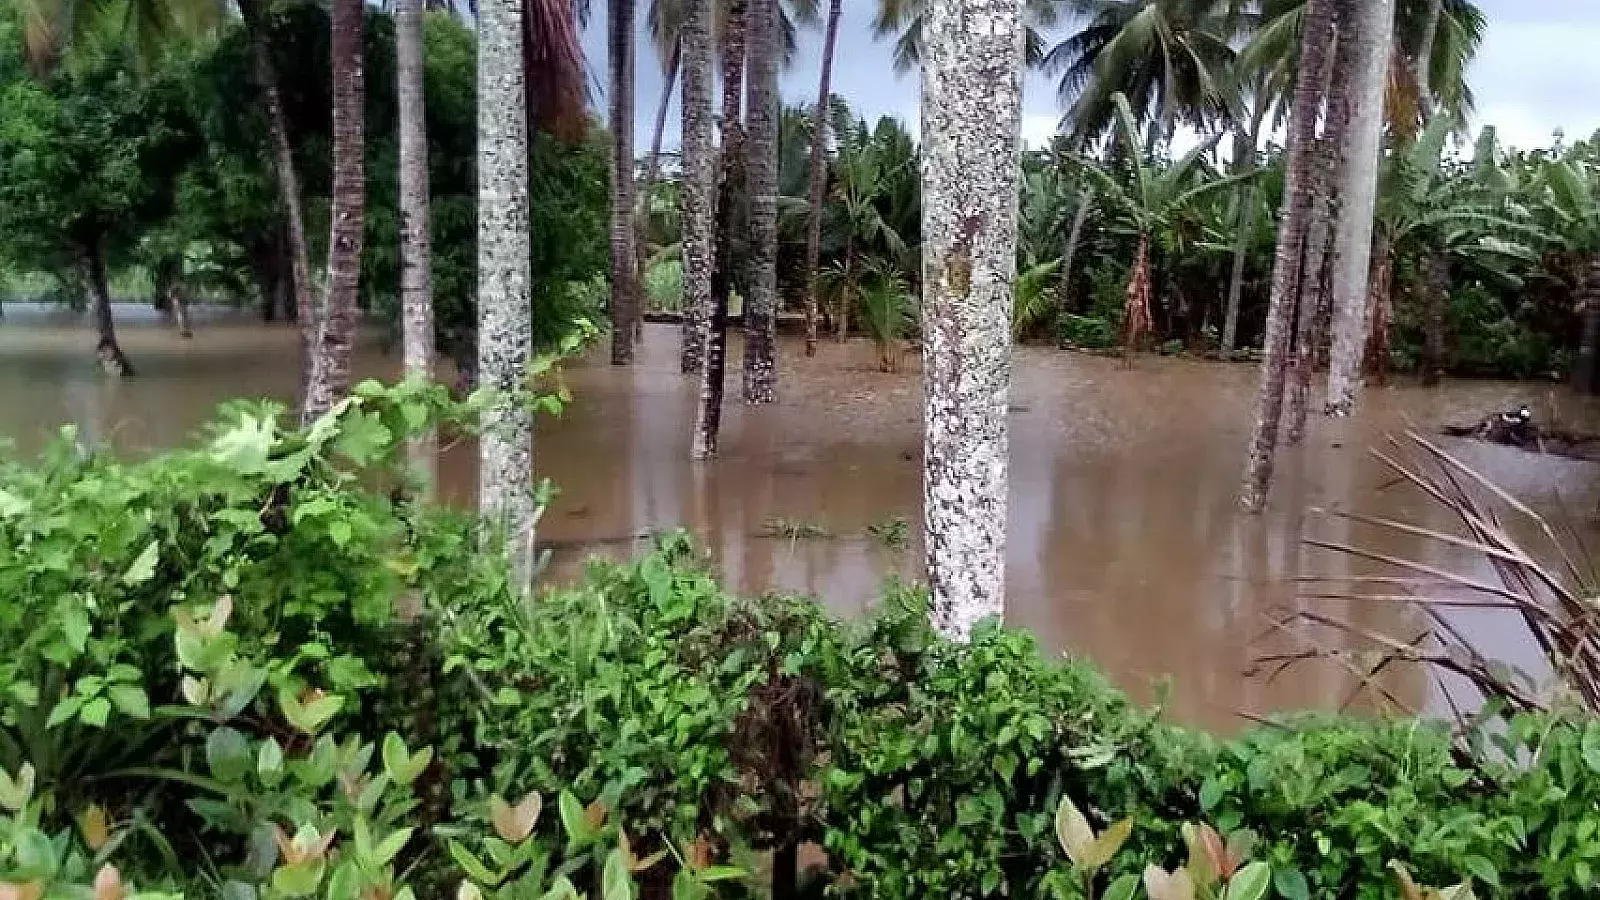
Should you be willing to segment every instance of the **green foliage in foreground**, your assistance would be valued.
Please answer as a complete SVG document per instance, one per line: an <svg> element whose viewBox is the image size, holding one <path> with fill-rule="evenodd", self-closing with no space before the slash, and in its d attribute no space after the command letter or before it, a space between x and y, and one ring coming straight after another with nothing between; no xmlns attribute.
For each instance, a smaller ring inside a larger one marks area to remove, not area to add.
<svg viewBox="0 0 1600 900"><path fill-rule="evenodd" d="M1600 855L1600 722L1515 716L1463 745L1433 724L1305 717L1223 740L1172 726L1129 702L1087 664L1047 662L1027 634L989 625L958 646L930 632L919 592L891 585L876 617L845 625L806 599L728 595L682 535L629 563L593 562L580 582L527 601L511 592L500 555L465 515L409 501L397 468L405 435L439 418L458 428L475 412L427 385L371 386L307 431L285 430L264 406L235 405L195 448L129 464L63 442L35 463L0 469L0 711L0 894L17 899L183 895L231 900L497 898L765 895L762 871L787 888L798 843L821 845L827 863L810 884L840 897L1184 897L1182 878L1196 879L1196 835L1230 836L1206 852L1231 866L1198 896L1396 897L1395 862L1425 885L1470 881L1480 897L1591 896Z"/></svg>

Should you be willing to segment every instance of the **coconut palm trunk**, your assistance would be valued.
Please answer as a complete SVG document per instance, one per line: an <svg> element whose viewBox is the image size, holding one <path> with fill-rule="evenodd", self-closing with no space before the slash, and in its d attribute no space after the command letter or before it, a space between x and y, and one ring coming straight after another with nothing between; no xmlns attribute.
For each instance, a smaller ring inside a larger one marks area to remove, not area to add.
<svg viewBox="0 0 1600 900"><path fill-rule="evenodd" d="M302 394L308 386L315 353L316 326L320 312L316 290L312 282L298 175L270 43L270 30L263 7L264 0L237 0L250 48L257 85L261 93L272 145L273 168L285 225L285 240L291 278L288 286L293 298L293 308L301 335L302 351L301 368Z"/></svg>
<svg viewBox="0 0 1600 900"><path fill-rule="evenodd" d="M635 0L609 0L608 11L610 88L609 95L610 128L613 139L610 194L611 356L612 365L630 365L633 359L633 341L638 299L637 282L638 264L635 246L635 176L633 146L634 108Z"/></svg>
<svg viewBox="0 0 1600 900"><path fill-rule="evenodd" d="M1134 261L1125 293L1123 346L1124 364L1131 368L1140 341L1151 328L1151 313L1150 304L1152 289L1149 234L1140 233Z"/></svg>
<svg viewBox="0 0 1600 900"><path fill-rule="evenodd" d="M1333 340L1325 411L1330 416L1350 415L1360 390L1362 353L1367 340L1370 256L1384 116L1384 104L1396 0L1362 0L1351 5L1348 35L1340 34L1341 45L1348 39L1354 68L1347 95L1349 114L1338 178L1339 207L1335 235L1335 262L1333 274Z"/></svg>
<svg viewBox="0 0 1600 900"><path fill-rule="evenodd" d="M1424 288L1425 292L1424 345L1421 363L1423 385L1432 386L1438 383L1446 365L1446 318L1449 298L1450 276L1450 262L1448 256L1440 252L1431 252L1424 261Z"/></svg>
<svg viewBox="0 0 1600 900"><path fill-rule="evenodd" d="M531 352L530 259L528 180L528 136L525 99L522 4L519 0L480 0L478 19L477 96L478 134L478 295L477 372L480 384L501 394L482 414L478 493L480 513L493 525L503 529L517 585L527 587L531 572L535 507L532 480L533 423L531 409L512 395L522 386Z"/></svg>
<svg viewBox="0 0 1600 900"><path fill-rule="evenodd" d="M1600 254L1595 254L1590 259L1577 298L1581 319L1581 332L1578 351L1572 374L1572 389L1581 393L1600 393Z"/></svg>
<svg viewBox="0 0 1600 900"><path fill-rule="evenodd" d="M1244 186L1240 196L1240 204L1231 270L1226 298L1220 351L1223 358L1231 358L1237 346L1238 321L1250 236L1255 229L1256 209L1256 185L1252 182ZM1267 108L1267 100L1257 97L1249 129L1237 132L1234 153L1236 170L1242 173L1254 172L1261 123Z"/></svg>
<svg viewBox="0 0 1600 900"><path fill-rule="evenodd" d="M365 225L363 32L364 0L333 0L331 35L333 91L333 170L328 268L329 290L327 303L316 329L316 350L301 419L308 422L322 415L349 392L356 328L362 250Z"/></svg>
<svg viewBox="0 0 1600 900"><path fill-rule="evenodd" d="M1369 285L1367 341L1364 350L1363 369L1374 376L1375 382L1380 385L1386 384L1390 354L1389 328L1392 320L1392 298L1393 276L1392 249L1381 243L1373 252Z"/></svg>
<svg viewBox="0 0 1600 900"><path fill-rule="evenodd" d="M1289 365L1294 314L1299 295L1304 252L1316 185L1312 169L1317 120L1324 94L1320 77L1302 77L1297 80L1290 117L1285 190L1263 346L1265 351L1239 503L1246 511L1259 512L1264 506L1273 470L1283 405L1285 382ZM1302 27L1300 58L1302 73L1321 73L1326 62L1333 29L1334 0L1310 0Z"/></svg>
<svg viewBox="0 0 1600 900"><path fill-rule="evenodd" d="M778 0L750 0L747 33L748 43L746 164L750 210L750 250L748 287L743 316L745 328L743 395L746 404L763 404L775 401L777 349L776 345L777 283L777 147L779 104L777 66L782 49L778 33Z"/></svg>
<svg viewBox="0 0 1600 900"><path fill-rule="evenodd" d="M1002 0L929 0L923 34L922 124L923 347L925 372L924 507L931 622L945 635L966 641L978 620L1003 614L1009 449L1007 417L1010 382L1012 284L1014 279L1020 154L1020 108L1024 34L1019 3Z"/></svg>
<svg viewBox="0 0 1600 900"><path fill-rule="evenodd" d="M120 347L116 334L103 251L97 239L82 247L82 262L90 295L91 309L97 334L96 357L102 369L106 374L115 376L134 375L134 370Z"/></svg>
<svg viewBox="0 0 1600 900"><path fill-rule="evenodd" d="M1443 0L1430 0L1413 64L1413 72L1416 84L1418 102L1425 119L1430 118L1434 107L1431 79L1431 64L1439 27L1443 14Z"/></svg>
<svg viewBox="0 0 1600 900"><path fill-rule="evenodd" d="M696 459L707 459L716 456L725 388L726 327L736 262L733 246L737 206L743 196L745 176L744 135L741 112L745 59L746 0L731 0L724 9L721 50L723 99L720 179L716 204L716 238L711 285L711 314L702 375L702 387L691 454Z"/></svg>
<svg viewBox="0 0 1600 900"><path fill-rule="evenodd" d="M1328 287L1328 266L1331 247L1331 225L1329 183L1337 151L1323 143L1314 155L1314 194L1303 255L1299 294L1296 304L1288 403L1288 422L1284 439L1288 445L1299 445L1305 438L1319 330L1319 311Z"/></svg>
<svg viewBox="0 0 1600 900"><path fill-rule="evenodd" d="M838 29L842 11L842 0L830 0L822 54L817 103L813 110L813 131L809 175L808 237L806 263L805 330L805 355L810 357L815 355L818 336L818 277L822 216L827 179L826 150L829 134L830 115L831 79Z"/></svg>
<svg viewBox="0 0 1600 900"><path fill-rule="evenodd" d="M680 73L682 50L681 36L679 42L674 44L669 55L662 93L658 104L644 176L640 184L636 204L638 209L635 242L637 265L636 286L638 291L637 322L642 323L645 301L643 285L649 257L648 229L650 221L650 206L652 189L659 176L661 150L670 100Z"/></svg>
<svg viewBox="0 0 1600 900"><path fill-rule="evenodd" d="M1085 186L1079 193L1076 207L1063 252L1061 267L1058 278L1057 302L1059 314L1065 314L1071 311L1071 282L1075 257L1082 240L1082 235L1093 205L1093 190Z"/></svg>
<svg viewBox="0 0 1600 900"><path fill-rule="evenodd" d="M680 42L682 54L681 148L683 173L680 197L680 214L682 234L683 302L684 318L682 360L684 372L701 371L704 363L712 298L714 174L715 156L712 144L712 53L711 44L712 0L686 0Z"/></svg>
<svg viewBox="0 0 1600 900"><path fill-rule="evenodd" d="M435 350L435 331L431 289L431 238L430 192L426 130L423 0L396 0L395 14L399 143L400 280L404 374L410 378L432 379ZM437 477L437 436L431 431L412 440L408 446L408 463L413 473L420 479L424 496L431 496Z"/></svg>

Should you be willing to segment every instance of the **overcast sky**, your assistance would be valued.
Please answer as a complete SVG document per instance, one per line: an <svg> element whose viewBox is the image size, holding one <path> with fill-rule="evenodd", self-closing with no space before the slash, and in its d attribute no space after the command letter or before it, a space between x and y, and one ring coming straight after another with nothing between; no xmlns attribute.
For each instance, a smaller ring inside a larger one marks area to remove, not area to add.
<svg viewBox="0 0 1600 900"><path fill-rule="evenodd" d="M1486 37L1469 76L1478 101L1475 125L1494 124L1504 143L1525 148L1549 145L1554 130L1562 129L1570 140L1587 137L1600 128L1600 0L1477 0L1489 19ZM915 71L897 77L891 64L891 44L873 40L870 16L877 0L845 0L832 83L859 114L874 119L881 114L899 117L914 129L918 120L919 79ZM636 145L641 155L647 151L663 80L660 63L643 30L644 0L637 0L640 12ZM819 28L802 31L794 64L781 77L785 105L813 104L817 87L821 34ZM1054 131L1060 115L1053 81L1031 74L1025 89L1023 135L1029 145L1040 145ZM594 14L583 40L592 70L596 108L604 111L606 2L591 0ZM676 147L679 115L675 94L667 119L665 146Z"/></svg>

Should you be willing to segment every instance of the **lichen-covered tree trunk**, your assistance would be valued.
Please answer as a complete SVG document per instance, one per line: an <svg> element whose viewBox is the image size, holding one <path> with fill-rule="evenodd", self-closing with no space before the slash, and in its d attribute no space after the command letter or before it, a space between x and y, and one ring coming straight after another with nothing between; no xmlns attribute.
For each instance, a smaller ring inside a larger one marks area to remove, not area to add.
<svg viewBox="0 0 1600 900"><path fill-rule="evenodd" d="M103 251L97 241L90 243L82 249L82 258L97 335L96 355L98 363L106 374L115 376L134 375L134 370L120 347L116 334Z"/></svg>
<svg viewBox="0 0 1600 900"><path fill-rule="evenodd" d="M301 418L308 422L322 415L349 392L356 328L362 250L365 227L364 125L363 0L333 0L331 25L333 133L333 170L328 268L329 295L317 328L316 352Z"/></svg>
<svg viewBox="0 0 1600 900"><path fill-rule="evenodd" d="M633 147L634 111L635 0L608 0L608 17L610 87L609 94L609 120L613 143L611 164L610 253L612 342L611 364L628 365L633 361L633 339L638 300L634 218L635 214L635 176Z"/></svg>
<svg viewBox="0 0 1600 900"><path fill-rule="evenodd" d="M1424 262L1425 315L1424 326L1424 345L1422 357L1422 383L1428 387L1438 383L1446 365L1446 319L1449 296L1450 278L1450 260L1444 253L1435 252L1428 254Z"/></svg>
<svg viewBox="0 0 1600 900"><path fill-rule="evenodd" d="M978 620L1003 614L1009 451L1007 415L1010 381L1012 289L1015 271L1023 36L1021 5L1013 0L930 0L923 31L922 131L923 345L925 375L924 507L931 623L945 635L965 641Z"/></svg>
<svg viewBox="0 0 1600 900"><path fill-rule="evenodd" d="M294 313L300 331L302 347L301 372L302 394L308 386L315 353L316 326L320 316L320 306L310 273L309 255L298 179L286 115L282 105L278 79L270 45L270 30L262 8L264 0L237 0L250 48L256 80L261 93L272 145L273 168L284 219Z"/></svg>
<svg viewBox="0 0 1600 900"><path fill-rule="evenodd" d="M815 356L818 337L818 273L820 258L821 221L827 179L826 152L830 123L831 79L838 29L842 11L842 0L830 0L822 54L817 103L813 109L813 131L808 184L808 234L806 264L805 331L805 355Z"/></svg>
<svg viewBox="0 0 1600 900"><path fill-rule="evenodd" d="M777 66L782 50L778 34L778 0L750 0L747 29L748 44L746 166L750 214L749 280L743 314L745 329L743 396L747 404L763 404L775 401L777 350L776 346L777 280L777 140L779 105Z"/></svg>
<svg viewBox="0 0 1600 900"><path fill-rule="evenodd" d="M477 97L478 133L478 297L477 372L480 385L503 394L482 413L478 494L480 511L490 524L503 529L517 584L526 586L531 567L535 508L532 479L533 425L531 408L508 397L524 383L527 362L531 354L530 257L528 179L528 136L524 88L522 4L519 0L480 0L478 22Z"/></svg>
<svg viewBox="0 0 1600 900"><path fill-rule="evenodd" d="M1333 338L1325 412L1338 417L1351 414L1360 389L1362 353L1366 342L1368 315L1367 305L1373 221L1384 118L1384 100L1394 19L1395 0L1360 0L1351 5L1348 33L1339 35L1341 44L1349 41L1354 72L1346 96L1349 112L1338 179L1339 208L1335 234L1335 261L1333 273Z"/></svg>
<svg viewBox="0 0 1600 900"><path fill-rule="evenodd" d="M712 0L685 0L684 18L680 38L682 57L681 81L682 155L683 180L680 198L683 269L683 322L681 364L683 373L703 372L712 302L714 153L712 145Z"/></svg>
<svg viewBox="0 0 1600 900"><path fill-rule="evenodd" d="M741 113L745 62L746 0L730 0L723 9L721 52L722 72L722 133L720 178L716 199L714 264L711 277L711 305L700 398L697 408L695 430L691 454L694 459L707 459L716 456L725 388L726 327L737 259L733 249L738 205L744 195L744 133Z"/></svg>
<svg viewBox="0 0 1600 900"><path fill-rule="evenodd" d="M423 0L396 0L395 13L399 147L399 201L400 279L404 373L409 377L432 379L435 354L435 331L431 289L430 194L426 129ZM412 440L407 447L409 468L421 482L424 496L431 496L437 476L437 438L431 431Z"/></svg>
<svg viewBox="0 0 1600 900"><path fill-rule="evenodd" d="M1315 185L1311 170L1317 120L1324 94L1320 78L1304 77L1297 80L1290 116L1286 181L1263 347L1265 351L1239 503L1246 511L1259 512L1264 506L1274 466L1290 352L1290 340ZM1303 21L1301 39L1301 72L1320 73L1326 64L1328 45L1332 38L1334 0L1311 0Z"/></svg>

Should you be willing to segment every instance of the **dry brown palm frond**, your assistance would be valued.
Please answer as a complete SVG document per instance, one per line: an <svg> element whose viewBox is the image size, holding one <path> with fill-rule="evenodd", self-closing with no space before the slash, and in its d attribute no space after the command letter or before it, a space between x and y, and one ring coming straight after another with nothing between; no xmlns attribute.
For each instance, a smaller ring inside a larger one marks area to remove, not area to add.
<svg viewBox="0 0 1600 900"><path fill-rule="evenodd" d="M1382 567L1382 573L1344 577L1306 576L1296 579L1302 588L1298 599L1310 606L1329 601L1413 606L1425 619L1422 631L1401 638L1309 607L1273 623L1270 632L1290 635L1297 625L1357 638L1367 651L1319 646L1258 656L1251 669L1270 678L1300 663L1316 660L1338 663L1358 679L1357 693L1369 692L1405 709L1377 680L1379 675L1404 664L1428 668L1457 721L1466 726L1474 710L1461 708L1442 677L1452 674L1475 690L1484 704L1510 711L1548 711L1575 704L1590 712L1600 712L1600 605L1595 598L1595 566L1570 528L1565 539L1543 516L1430 439L1408 430L1402 440L1391 438L1389 449L1372 451L1400 481L1421 491L1452 514L1460 527L1447 531L1355 512L1334 512L1329 515L1472 555L1494 574L1489 578L1351 543L1309 538L1307 545ZM1499 611L1512 615L1541 654L1548 671L1540 678L1492 657L1454 619L1461 610ZM1517 536L1531 530L1539 536L1532 545Z"/></svg>

